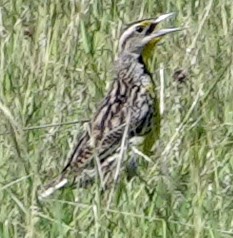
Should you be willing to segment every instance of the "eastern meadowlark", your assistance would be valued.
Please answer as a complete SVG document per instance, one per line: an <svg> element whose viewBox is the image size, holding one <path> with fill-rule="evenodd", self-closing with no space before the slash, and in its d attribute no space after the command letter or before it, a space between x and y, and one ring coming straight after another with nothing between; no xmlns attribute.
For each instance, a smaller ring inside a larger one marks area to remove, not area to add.
<svg viewBox="0 0 233 238"><path fill-rule="evenodd" d="M152 54L155 47L164 35L181 30L179 28L157 29L157 25L162 21L171 17L174 13L168 13L155 18L141 20L131 23L123 32L119 41L119 56L115 64L115 77L110 89L91 121L88 127L79 140L70 157L67 164L63 170L61 176L46 189L40 196L40 198L46 197L67 184L70 177L77 179L82 173L95 164L103 175L114 167L119 159L120 153L126 146L133 143L140 144L143 153L148 154L159 135L160 131L160 122L159 103L156 97L155 86L154 82L148 69L147 63ZM96 171L96 169L92 169L91 171Z"/></svg>

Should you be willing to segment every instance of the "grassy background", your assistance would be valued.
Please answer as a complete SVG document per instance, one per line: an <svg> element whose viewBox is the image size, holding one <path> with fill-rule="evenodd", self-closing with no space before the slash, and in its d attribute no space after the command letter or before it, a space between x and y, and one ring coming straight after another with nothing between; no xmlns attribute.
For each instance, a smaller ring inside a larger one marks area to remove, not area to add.
<svg viewBox="0 0 233 238"><path fill-rule="evenodd" d="M95 0L50 1L12 0L1 0L0 5L0 204L0 237L173 237L215 237L233 237L233 103L232 68L233 6L231 0L186 1L132 0L111 1ZM100 194L97 184L85 189L60 191L42 203L37 202L37 189L58 174L65 162L65 158L75 136L83 127L83 122L90 117L112 79L113 62L117 53L117 42L122 26L126 23L142 18L153 17L166 12L176 12L177 16L171 25L188 27L185 31L167 36L163 44L159 46L155 55L153 71L158 87L164 82L165 94L163 98L165 106L162 124L161 137L151 163L143 163L139 168L140 176L128 181L123 175L120 183L114 190ZM176 69L183 69L187 74L186 83L179 83L171 77Z"/></svg>

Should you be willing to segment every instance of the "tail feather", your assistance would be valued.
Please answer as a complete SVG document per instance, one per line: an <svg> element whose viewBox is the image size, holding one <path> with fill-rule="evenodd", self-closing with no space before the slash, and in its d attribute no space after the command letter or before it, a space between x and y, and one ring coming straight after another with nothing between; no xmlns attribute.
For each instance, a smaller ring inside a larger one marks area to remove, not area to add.
<svg viewBox="0 0 233 238"><path fill-rule="evenodd" d="M71 171L65 170L61 176L53 181L53 182L46 186L45 190L39 194L38 199L42 200L50 196L56 192L58 190L63 188L68 185L76 185L80 187L85 187L91 184L94 180L97 174L99 177L101 182L101 186L104 188L107 183L113 179L109 178L113 175L115 171L114 168L115 168L118 160L117 159L119 155L116 153L107 158L107 159L103 161L98 170L98 168L89 169L85 169L81 171L78 172L81 172L75 175L74 175L73 171Z"/></svg>
<svg viewBox="0 0 233 238"><path fill-rule="evenodd" d="M95 169L91 169L89 170L85 170L79 175L73 176L66 171L65 170L66 173L63 172L63 173L60 177L56 179L48 185L45 187L44 191L39 194L38 199L41 200L42 200L50 196L56 192L58 190L63 188L68 185L70 186L77 184L78 182L80 183L79 186L84 187L85 187L92 182L93 178L94 178L96 173Z"/></svg>
<svg viewBox="0 0 233 238"><path fill-rule="evenodd" d="M49 185L48 186L46 190L44 191L38 196L39 200L42 200L46 198L51 195L58 190L66 186L68 182L68 179L63 177L64 178L59 179L59 181L56 180L56 181Z"/></svg>

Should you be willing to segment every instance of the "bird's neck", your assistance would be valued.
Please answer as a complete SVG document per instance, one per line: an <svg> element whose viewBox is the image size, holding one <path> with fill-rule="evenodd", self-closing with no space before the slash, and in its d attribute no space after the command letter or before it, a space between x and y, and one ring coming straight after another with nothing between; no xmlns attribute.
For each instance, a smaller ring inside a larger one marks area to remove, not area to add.
<svg viewBox="0 0 233 238"><path fill-rule="evenodd" d="M146 73L150 75L151 77L151 74L149 70L149 59L147 62L144 58L143 55L140 55L138 58L138 62L143 65L144 71Z"/></svg>
<svg viewBox="0 0 233 238"><path fill-rule="evenodd" d="M153 41L149 43L143 48L143 49L141 54L143 59L144 63L148 70L151 70L152 65L152 61L154 54L156 46L156 42L158 42Z"/></svg>
<svg viewBox="0 0 233 238"><path fill-rule="evenodd" d="M141 68L144 72L145 73L150 75L151 77L151 74L149 70L149 65L150 61L145 59L143 56L143 54L139 54L130 52L125 52L121 54L118 60L118 66L117 68L122 70L122 69L126 68L130 68L130 65L139 65L135 67L138 69ZM137 69L135 72L138 73Z"/></svg>

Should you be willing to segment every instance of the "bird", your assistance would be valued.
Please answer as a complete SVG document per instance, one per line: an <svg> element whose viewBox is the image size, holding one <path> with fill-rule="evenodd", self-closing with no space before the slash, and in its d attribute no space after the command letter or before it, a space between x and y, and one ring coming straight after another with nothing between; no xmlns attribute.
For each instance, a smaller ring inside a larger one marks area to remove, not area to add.
<svg viewBox="0 0 233 238"><path fill-rule="evenodd" d="M159 101L156 95L156 86L148 67L149 60L152 56L157 45L165 35L182 30L179 28L175 28L157 29L159 23L174 16L174 13L166 13L158 17L139 20L131 23L124 29L119 39L119 51L117 59L114 66L114 75L112 83L106 95L79 139L68 159L67 162L58 178L48 185L46 189L40 194L39 198L43 199L51 195L57 190L66 186L71 180L76 181L84 171L92 171L95 175L97 166L101 175L105 175L111 170L116 167L119 161L121 152L126 150L129 146L134 145L139 146L143 154L148 155L159 136L160 132L160 118Z"/></svg>

